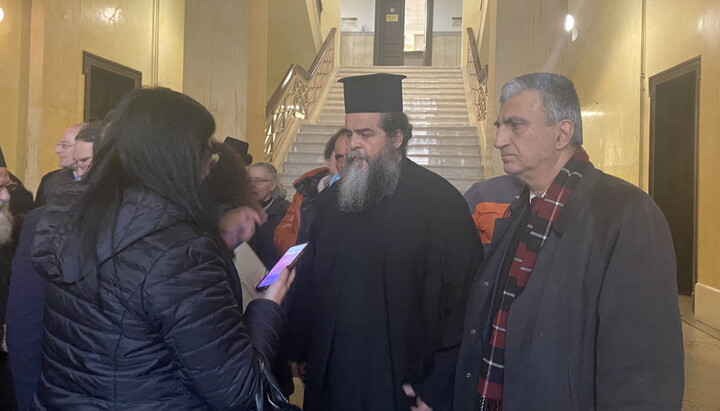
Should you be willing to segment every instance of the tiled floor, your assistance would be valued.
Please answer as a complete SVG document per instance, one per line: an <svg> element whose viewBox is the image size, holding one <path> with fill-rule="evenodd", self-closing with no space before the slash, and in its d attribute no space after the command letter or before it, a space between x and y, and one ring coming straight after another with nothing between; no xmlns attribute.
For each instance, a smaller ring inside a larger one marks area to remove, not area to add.
<svg viewBox="0 0 720 411"><path fill-rule="evenodd" d="M692 311L692 299L687 296L679 296L679 303L682 320L685 355L685 392L683 406L683 411L693 411L720 410L720 332L706 325L695 320Z"/></svg>
<svg viewBox="0 0 720 411"><path fill-rule="evenodd" d="M679 305L681 314L685 352L685 390L683 406L683 411L720 411L720 331L695 320L692 310L692 299L688 296L679 296ZM303 387L300 381L296 379L296 393L292 399L295 404L302 405L302 393Z"/></svg>

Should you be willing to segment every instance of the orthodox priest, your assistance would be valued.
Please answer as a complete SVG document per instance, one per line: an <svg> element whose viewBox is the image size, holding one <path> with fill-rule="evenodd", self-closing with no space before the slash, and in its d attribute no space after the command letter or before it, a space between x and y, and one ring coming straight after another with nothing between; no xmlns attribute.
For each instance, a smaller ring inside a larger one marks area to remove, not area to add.
<svg viewBox="0 0 720 411"><path fill-rule="evenodd" d="M304 410L408 410L412 406L429 406L438 411L452 407L453 378L468 291L483 256L483 250L465 202L459 192L444 179L409 160L406 151L412 128L403 112L401 76L387 73L343 78L349 150L346 168L340 181L322 193L317 201L319 215L325 216L313 224L308 252L300 267L298 292L290 311L290 322L300 322L305 333L296 347L309 347L295 354L297 359L308 361Z"/></svg>

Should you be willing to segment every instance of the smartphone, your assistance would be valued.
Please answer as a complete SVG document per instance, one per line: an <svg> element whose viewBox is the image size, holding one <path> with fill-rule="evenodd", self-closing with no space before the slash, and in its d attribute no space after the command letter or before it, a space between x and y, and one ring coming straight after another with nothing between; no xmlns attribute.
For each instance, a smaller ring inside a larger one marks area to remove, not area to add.
<svg viewBox="0 0 720 411"><path fill-rule="evenodd" d="M292 269L298 260L302 255L306 247L310 243L303 243L289 248L276 264L260 281L256 288L257 291L265 291L269 286L275 282L281 273L283 268L288 267L288 269Z"/></svg>

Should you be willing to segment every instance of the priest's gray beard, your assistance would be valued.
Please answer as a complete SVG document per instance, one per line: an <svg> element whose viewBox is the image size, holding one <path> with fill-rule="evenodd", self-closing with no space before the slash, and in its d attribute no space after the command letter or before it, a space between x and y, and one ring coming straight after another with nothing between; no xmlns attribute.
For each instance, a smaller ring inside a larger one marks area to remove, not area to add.
<svg viewBox="0 0 720 411"><path fill-rule="evenodd" d="M9 202L3 202L5 203L0 202L0 245L4 245L9 243L12 239L12 235L13 217L9 209Z"/></svg>
<svg viewBox="0 0 720 411"><path fill-rule="evenodd" d="M379 203L393 193L396 187L400 176L401 164L394 158L392 145L387 144L376 159L370 159L364 154L358 151L350 150L347 158L349 163L344 169L340 184L338 198L341 212L358 212L368 207ZM362 169L362 163L356 159L364 159L367 163L367 168Z"/></svg>

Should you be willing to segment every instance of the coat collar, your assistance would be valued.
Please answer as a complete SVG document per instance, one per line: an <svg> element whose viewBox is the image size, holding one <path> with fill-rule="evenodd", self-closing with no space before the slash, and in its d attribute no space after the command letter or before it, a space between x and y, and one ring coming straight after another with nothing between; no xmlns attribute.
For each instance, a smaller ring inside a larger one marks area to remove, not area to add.
<svg viewBox="0 0 720 411"><path fill-rule="evenodd" d="M562 211L556 220L551 224L551 229L561 235L567 229L579 210L586 202L594 186L599 178L603 173L594 167L592 163L588 162L587 166L582 178L575 189L569 197Z"/></svg>
<svg viewBox="0 0 720 411"><path fill-rule="evenodd" d="M595 168L591 162L587 162L587 166L582 178L568 200L558 218L551 224L551 229L561 235L568 227L579 210L585 203L593 188L599 178L603 173ZM511 217L497 220L496 224L500 224L496 229L500 228L505 225L502 220L510 220L517 216L521 215L529 205L529 189L525 185L519 195L519 201L513 201L510 205Z"/></svg>

